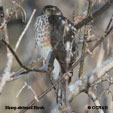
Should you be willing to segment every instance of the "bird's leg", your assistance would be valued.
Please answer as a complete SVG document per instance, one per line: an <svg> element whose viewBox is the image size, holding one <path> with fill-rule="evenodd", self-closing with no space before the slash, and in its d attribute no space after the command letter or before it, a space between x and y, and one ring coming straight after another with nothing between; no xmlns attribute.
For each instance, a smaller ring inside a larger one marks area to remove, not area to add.
<svg viewBox="0 0 113 113"><path fill-rule="evenodd" d="M47 58L45 62L45 63L46 64L39 69L47 71L48 70L49 62L51 57L52 51L50 51Z"/></svg>
<svg viewBox="0 0 113 113"><path fill-rule="evenodd" d="M51 72L53 69L53 63L56 56L56 51L50 51L47 58L45 62L45 65L40 68L42 70Z"/></svg>

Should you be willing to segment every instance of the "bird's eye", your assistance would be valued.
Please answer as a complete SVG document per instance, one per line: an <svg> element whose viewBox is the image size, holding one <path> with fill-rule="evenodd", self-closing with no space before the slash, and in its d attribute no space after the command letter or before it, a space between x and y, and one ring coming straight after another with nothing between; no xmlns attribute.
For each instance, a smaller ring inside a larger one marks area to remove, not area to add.
<svg viewBox="0 0 113 113"><path fill-rule="evenodd" d="M51 13L51 10L49 9L47 9L47 12Z"/></svg>

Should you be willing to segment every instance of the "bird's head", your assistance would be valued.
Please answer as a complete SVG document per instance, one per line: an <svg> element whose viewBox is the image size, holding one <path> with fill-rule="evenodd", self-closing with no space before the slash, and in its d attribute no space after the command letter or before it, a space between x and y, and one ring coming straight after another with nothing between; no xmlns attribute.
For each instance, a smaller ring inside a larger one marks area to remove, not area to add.
<svg viewBox="0 0 113 113"><path fill-rule="evenodd" d="M45 6L42 10L42 14L55 15L63 15L61 11L58 7L52 5L49 5Z"/></svg>

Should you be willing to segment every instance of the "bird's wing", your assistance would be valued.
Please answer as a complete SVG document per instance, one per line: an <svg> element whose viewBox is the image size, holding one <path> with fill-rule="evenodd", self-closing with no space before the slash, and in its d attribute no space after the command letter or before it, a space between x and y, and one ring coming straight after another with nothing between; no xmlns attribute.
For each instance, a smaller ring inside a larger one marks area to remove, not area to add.
<svg viewBox="0 0 113 113"><path fill-rule="evenodd" d="M61 63L65 65L66 62L65 61L66 56L65 43L68 41L72 42L72 41L74 37L74 32L72 28L74 25L66 18L62 16L54 15L49 16L49 20L48 18L51 28L51 35L50 33L51 37L51 43L53 47L60 41L60 43L58 47L56 48L58 49L57 54L57 58L59 61ZM74 43L73 47L76 46Z"/></svg>
<svg viewBox="0 0 113 113"><path fill-rule="evenodd" d="M74 33L73 29L74 31L73 27L74 29L74 24L66 18L64 16L54 15L50 15L48 19L51 26L51 42L53 46L57 43L55 42L58 42L61 38L64 42L65 43L67 41L72 41L74 37Z"/></svg>

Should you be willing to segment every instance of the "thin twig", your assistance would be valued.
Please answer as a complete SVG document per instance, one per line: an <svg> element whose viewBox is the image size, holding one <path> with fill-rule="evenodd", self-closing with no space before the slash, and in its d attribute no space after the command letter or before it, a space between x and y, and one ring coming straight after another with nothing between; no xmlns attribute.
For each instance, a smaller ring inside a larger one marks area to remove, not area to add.
<svg viewBox="0 0 113 113"><path fill-rule="evenodd" d="M12 67L13 61L13 57L12 53L8 47L7 48L7 63L2 76L2 80L0 84L0 94L2 92L3 88L4 87L6 83L9 78L10 72ZM9 41L7 30L7 25L5 24L3 29L4 37L5 40L4 40L8 45ZM4 21L5 23L5 20Z"/></svg>
<svg viewBox="0 0 113 113"><path fill-rule="evenodd" d="M18 48L21 41L27 30L31 22L34 15L35 15L36 9L34 9L27 24L20 36L17 42L14 50L15 50L15 53Z"/></svg>
<svg viewBox="0 0 113 113"><path fill-rule="evenodd" d="M51 91L58 83L59 82L64 79L65 74L64 76L59 78L58 80L54 82L54 84L47 89L40 94L42 95L37 96L38 100L42 99L45 95ZM34 99L26 106L31 106L35 104L36 100ZM24 113L28 110L26 109L24 109L19 112L20 113Z"/></svg>
<svg viewBox="0 0 113 113"><path fill-rule="evenodd" d="M96 107L97 106L101 106L99 100L94 93L90 90L89 89L88 96L89 94L89 98L90 96L93 101ZM99 113L103 113L105 112L101 109L97 109Z"/></svg>
<svg viewBox="0 0 113 113"><path fill-rule="evenodd" d="M84 76L83 77L81 80L78 80L71 84L70 85L69 87L70 91L70 98L71 100L75 97L81 92L86 92L87 93L89 88L91 88L97 80L103 77L104 75L105 77L105 74L109 72L109 71L113 69L113 56L111 57L105 61L98 67L97 67L92 71L88 74Z"/></svg>
<svg viewBox="0 0 113 113"><path fill-rule="evenodd" d="M27 85L26 82L19 91L16 96L17 99L23 90Z"/></svg>
<svg viewBox="0 0 113 113"><path fill-rule="evenodd" d="M21 14L22 16L22 20L25 24L26 20L26 14L25 10L20 4L15 1L14 0L14 4L22 10L21 13L23 14Z"/></svg>
<svg viewBox="0 0 113 113"><path fill-rule="evenodd" d="M87 17L77 24L76 23L75 28L78 30L79 29L88 23L92 21L90 20L92 20L96 17L103 13L105 11L111 6L112 6L113 2L113 0L107 0L105 4L103 6L92 13Z"/></svg>
<svg viewBox="0 0 113 113"><path fill-rule="evenodd" d="M9 47L8 48L11 52L20 66L21 67L28 71L29 72L33 71L38 72L46 72L44 70L38 69L31 69L27 67L24 65L23 64L18 57L14 51L8 43L2 38L1 37L1 41L7 46L5 47Z"/></svg>
<svg viewBox="0 0 113 113"><path fill-rule="evenodd" d="M100 43L102 43L106 37L110 34L113 29L113 25L112 25L107 32L105 32L103 36L98 40L100 41L97 41L95 45L90 49L90 52L93 52L96 47L100 45ZM74 63L73 63L72 67L68 70L69 72L75 68L79 63L81 61L82 57L81 57ZM89 55L89 52L86 52L84 56L85 57ZM107 29L107 28L106 27L106 29ZM106 31L106 30L105 29L105 31Z"/></svg>
<svg viewBox="0 0 113 113"><path fill-rule="evenodd" d="M39 102L38 98L37 97L36 93L32 87L26 82L24 82L24 84L17 94L16 97L17 99L18 97L25 87L27 87L30 91L31 89L31 91L33 94L36 101Z"/></svg>
<svg viewBox="0 0 113 113"><path fill-rule="evenodd" d="M83 73L84 64L85 58L85 54L87 46L86 47L86 42L88 38L89 33L88 35L89 31L88 33L89 27L89 25L85 25L84 28L84 39L82 47L81 58L82 58L80 62L79 75L78 73L79 78L81 78ZM87 16L90 15L91 12L92 2L91 0L88 0L88 7Z"/></svg>
<svg viewBox="0 0 113 113"><path fill-rule="evenodd" d="M23 68L21 66L20 68L12 73L11 72L10 79L7 81L11 81L16 80L23 76L23 74L25 74L30 73ZM32 63L32 64L27 65L27 67L32 68L34 68L38 65L42 63L44 59L43 58L39 58L37 61L33 62Z"/></svg>
<svg viewBox="0 0 113 113"><path fill-rule="evenodd" d="M5 21L0 27L0 29L3 29L5 24L9 24L8 23L16 13L20 8L18 6L16 9L11 12L10 12L9 16L5 19ZM17 3L20 4L25 0L21 0Z"/></svg>

